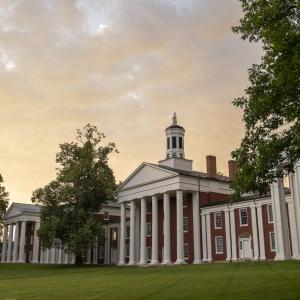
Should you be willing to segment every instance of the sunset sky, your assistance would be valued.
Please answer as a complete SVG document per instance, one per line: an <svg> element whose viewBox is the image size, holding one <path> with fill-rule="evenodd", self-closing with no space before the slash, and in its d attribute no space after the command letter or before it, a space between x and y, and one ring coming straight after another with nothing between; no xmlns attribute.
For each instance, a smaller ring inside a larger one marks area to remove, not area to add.
<svg viewBox="0 0 300 300"><path fill-rule="evenodd" d="M194 160L194 169L205 171L205 155L210 154L217 156L218 170L226 174L230 152L238 146L244 131L240 111L232 106L231 101L242 94L247 85L247 68L259 61L261 54L260 46L241 40L239 36L232 33L231 26L236 25L241 15L239 0L173 0L107 0L22 0L0 0L0 170L11 200L17 202L29 202L33 190L46 184L55 177L55 156L60 143L74 140L76 129L90 122L106 134L108 140L116 143L120 153L112 156L110 164L114 170L117 181L123 180L143 161L155 163L165 157L165 142L164 129L170 124L172 113L177 111L179 122L186 130L186 157Z"/></svg>

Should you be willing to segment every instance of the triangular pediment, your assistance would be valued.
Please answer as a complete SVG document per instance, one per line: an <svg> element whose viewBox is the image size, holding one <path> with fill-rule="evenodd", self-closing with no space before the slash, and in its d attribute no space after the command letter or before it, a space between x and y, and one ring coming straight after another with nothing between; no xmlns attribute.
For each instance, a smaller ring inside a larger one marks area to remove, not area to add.
<svg viewBox="0 0 300 300"><path fill-rule="evenodd" d="M14 216L22 214L22 211L14 204L16 203L12 203L8 210L7 211L5 215L5 219L8 219Z"/></svg>
<svg viewBox="0 0 300 300"><path fill-rule="evenodd" d="M135 170L124 182L119 188L118 190L120 190L129 188L149 183L173 177L178 175L178 173L168 170L161 168L158 166L146 163L143 163L140 167Z"/></svg>

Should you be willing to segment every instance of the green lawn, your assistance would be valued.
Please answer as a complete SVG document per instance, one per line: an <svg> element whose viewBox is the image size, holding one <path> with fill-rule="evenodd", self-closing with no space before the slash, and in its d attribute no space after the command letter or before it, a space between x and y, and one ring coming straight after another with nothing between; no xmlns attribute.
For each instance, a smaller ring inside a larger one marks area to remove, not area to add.
<svg viewBox="0 0 300 300"><path fill-rule="evenodd" d="M62 299L157 299L201 299L205 300L214 299L222 300L227 299L233 300L254 299L272 300L287 299L300 299L300 262L287 262L275 263L269 262L267 263L244 263L176 266L172 267L154 267L150 268L86 266L82 267L51 265L30 265L0 264L0 299L12 300L17 299L53 299L57 300Z"/></svg>

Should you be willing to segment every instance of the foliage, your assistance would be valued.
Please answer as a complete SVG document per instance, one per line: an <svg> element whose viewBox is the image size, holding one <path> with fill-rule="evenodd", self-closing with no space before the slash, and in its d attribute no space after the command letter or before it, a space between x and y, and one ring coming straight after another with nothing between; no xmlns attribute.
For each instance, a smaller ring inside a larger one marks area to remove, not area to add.
<svg viewBox="0 0 300 300"><path fill-rule="evenodd" d="M9 201L9 194L6 190L4 186L2 185L3 183L3 179L0 173L0 232L1 234L4 218L5 214Z"/></svg>
<svg viewBox="0 0 300 300"><path fill-rule="evenodd" d="M245 124L245 135L239 148L231 154L238 161L238 173L233 185L237 195L252 191L262 194L266 191L270 182L292 171L295 163L300 157L300 93L300 2L296 0L240 0L243 14L239 25L233 28L234 32L241 34L242 39L262 43L263 55L260 64L255 64L248 70L250 85L245 91L245 96L235 99L232 103L243 110L243 120Z"/></svg>
<svg viewBox="0 0 300 300"><path fill-rule="evenodd" d="M112 199L115 188L115 180L113 172L108 164L109 156L112 152L117 151L114 142L104 146L100 145L105 137L104 134L98 132L97 128L88 124L81 130L77 130L78 136L75 142L60 144L60 152L56 155L57 171L57 178L44 187L34 191L32 197L32 201L42 205L41 220L41 226L38 234L44 247L58 246L67 246L68 252L76 254L76 263L81 264L83 250L93 246L95 242L94 238L97 237L98 241L103 239L103 233L100 224L96 222L94 213L100 210L101 205Z"/></svg>

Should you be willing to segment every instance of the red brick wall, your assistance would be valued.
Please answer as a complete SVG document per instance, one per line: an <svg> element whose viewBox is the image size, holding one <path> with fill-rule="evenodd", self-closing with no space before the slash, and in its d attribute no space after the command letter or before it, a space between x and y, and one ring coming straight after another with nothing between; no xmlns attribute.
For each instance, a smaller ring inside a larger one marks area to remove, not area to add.
<svg viewBox="0 0 300 300"><path fill-rule="evenodd" d="M221 202L223 202L222 203L230 200L230 195L223 194L211 192L200 192L200 207L204 207L210 204L216 204L216 205Z"/></svg>
<svg viewBox="0 0 300 300"><path fill-rule="evenodd" d="M193 244L194 246L193 229L193 213L192 198L192 194L188 194L187 197L187 207L183 208L183 217L187 217L188 219L188 231L184 233L184 243L188 243L188 245L189 253L187 262L189 263L193 263L194 257L194 249Z"/></svg>
<svg viewBox="0 0 300 300"><path fill-rule="evenodd" d="M215 261L219 261L226 260L227 255L226 250L226 241L225 222L225 216L224 212L221 213L222 217L222 228L218 229L215 229L215 213L211 213L210 215L211 229L211 238L212 260ZM222 236L223 238L223 254L216 254L216 250L215 237L218 236Z"/></svg>
<svg viewBox="0 0 300 300"><path fill-rule="evenodd" d="M275 230L274 229L272 222L270 225L268 222L268 216L267 205L263 205L262 207L263 223L264 234L265 250L266 259L274 259L276 254L275 250L273 253L271 250L270 240L269 233Z"/></svg>

